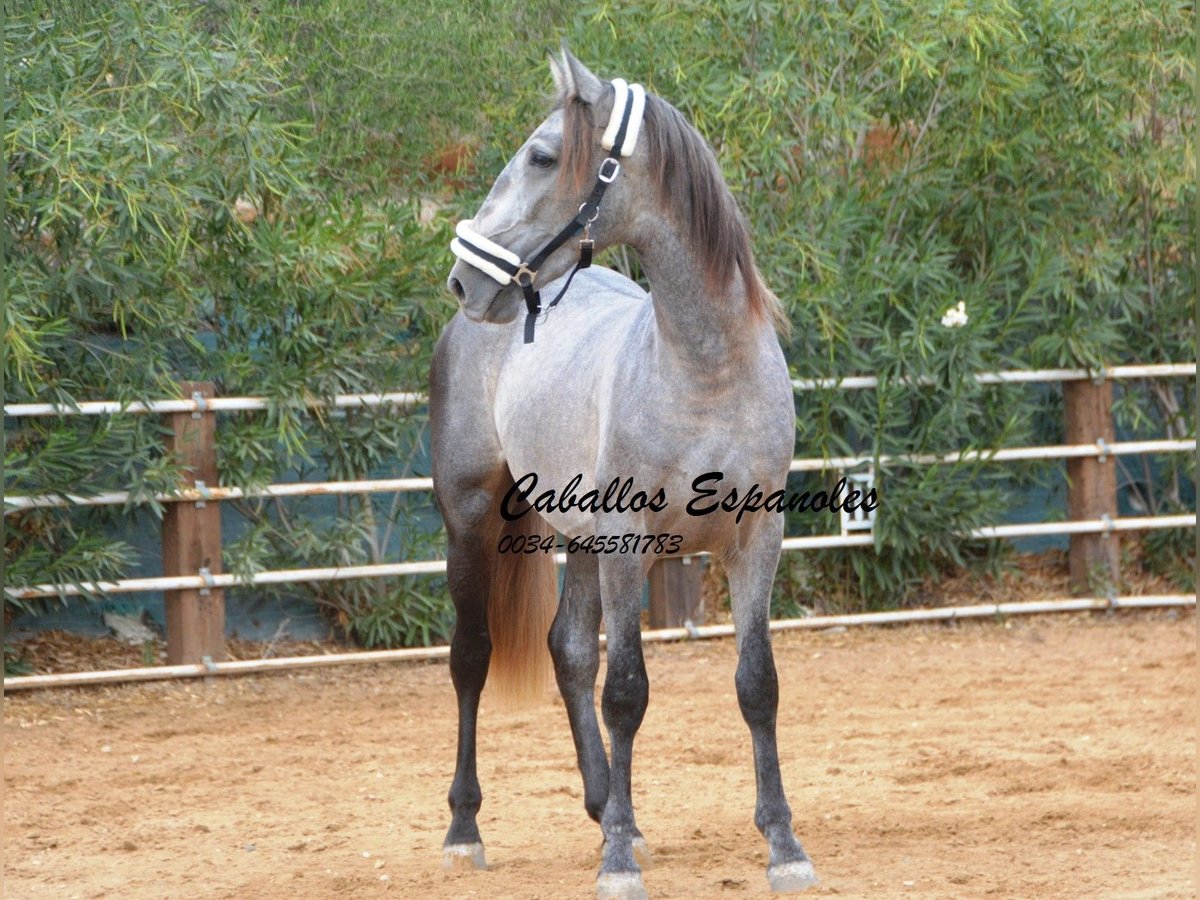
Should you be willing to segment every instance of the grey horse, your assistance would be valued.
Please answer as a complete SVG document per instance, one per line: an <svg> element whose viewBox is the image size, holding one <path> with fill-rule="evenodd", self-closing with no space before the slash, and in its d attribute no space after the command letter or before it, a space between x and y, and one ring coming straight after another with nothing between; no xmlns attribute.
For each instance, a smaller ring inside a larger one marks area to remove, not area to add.
<svg viewBox="0 0 1200 900"><path fill-rule="evenodd" d="M573 237L512 283L460 257L447 282L461 306L437 344L432 366L430 401L434 486L448 536L448 584L458 617L449 661L460 714L456 770L448 798L453 816L444 847L445 860L485 865L477 818L482 796L475 767L478 700L490 671L503 690L537 693L549 680L545 641L569 718L589 816L600 824L604 839L597 888L600 897L646 897L638 861L645 848L630 799L633 742L647 706L648 688L639 624L643 583L651 564L665 554L708 551L721 561L728 575L737 640L736 694L752 737L757 793L754 821L769 845L768 881L773 890L800 890L817 882L809 859L794 835L780 775L776 736L778 685L769 632L769 599L781 548L783 517L766 509L735 515L728 495L785 485L794 445L794 399L777 331L787 326L779 302L764 285L755 264L746 226L707 143L666 100L643 94L635 148L620 164L585 235L599 249L623 244L636 250L652 294L616 272L599 267L582 269L557 307L538 313L534 340L522 339L523 284L554 292L582 250ZM496 255L520 259L543 246L578 213L594 173L615 174L602 144L624 81L603 82L565 50L550 62L559 102L506 166L466 231ZM603 616L608 666L600 703L612 753L607 757L593 705ZM558 531L568 551L561 600L552 551ZM697 495L696 479L721 490Z"/></svg>

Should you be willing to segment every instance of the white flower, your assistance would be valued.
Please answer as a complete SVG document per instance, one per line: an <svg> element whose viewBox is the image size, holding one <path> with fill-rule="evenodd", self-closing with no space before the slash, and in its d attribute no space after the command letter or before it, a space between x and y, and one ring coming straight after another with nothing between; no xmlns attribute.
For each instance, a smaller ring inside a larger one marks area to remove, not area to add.
<svg viewBox="0 0 1200 900"><path fill-rule="evenodd" d="M243 197L238 197L234 205L234 214L237 219L246 224L251 224L259 217L259 211L255 204Z"/></svg>
<svg viewBox="0 0 1200 900"><path fill-rule="evenodd" d="M106 73L104 79L107 86L111 87L115 85L115 76L111 73Z"/></svg>
<svg viewBox="0 0 1200 900"><path fill-rule="evenodd" d="M956 306L946 310L941 319L941 324L945 327L950 328L959 327L968 323L968 316L965 309L965 302L961 301Z"/></svg>

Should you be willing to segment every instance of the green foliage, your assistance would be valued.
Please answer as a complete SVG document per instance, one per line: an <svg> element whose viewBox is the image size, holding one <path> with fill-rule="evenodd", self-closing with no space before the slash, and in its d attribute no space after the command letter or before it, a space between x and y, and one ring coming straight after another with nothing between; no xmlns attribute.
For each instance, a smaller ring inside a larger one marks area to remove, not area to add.
<svg viewBox="0 0 1200 900"><path fill-rule="evenodd" d="M364 478L381 473L405 474L403 451L418 445L424 415L387 408L342 412L309 406L336 393L400 389L422 383L433 338L445 322L448 304L438 300L446 235L441 225L423 226L415 203L353 195L321 181L306 125L289 120L281 67L249 20L230 10L216 24L178 3L114 4L100 11L64 5L58 18L39 13L9 19L5 52L13 60L4 142L9 167L9 290L5 324L7 401L158 398L177 394L179 379L213 380L220 394L267 396L268 413L224 416L218 431L221 483L245 486L288 480L302 467L320 464L334 478ZM162 428L155 416L27 418L6 422L5 494L52 494L131 490L131 505L162 514L152 495L179 484L179 466L163 451ZM228 506L244 515L248 531L227 549L227 568L243 574L284 565L309 566L388 554L391 549L356 510L370 507L365 498L345 498L333 515L304 506L249 501ZM122 578L138 560L132 548L108 535L105 512L40 510L8 516L5 567L9 585ZM310 592L315 600L337 605L339 584ZM5 600L9 612L29 606Z"/></svg>
<svg viewBox="0 0 1200 900"><path fill-rule="evenodd" d="M1196 592L1196 538L1195 529L1165 529L1148 533L1144 541L1144 566L1150 572L1173 580L1182 592Z"/></svg>
<svg viewBox="0 0 1200 900"><path fill-rule="evenodd" d="M1175 2L1058 4L1039 0L849 4L654 2L594 2L572 33L574 51L614 72L630 73L680 106L711 141L755 232L757 253L767 281L786 303L795 327L789 359L798 378L877 373L883 382L877 391L822 391L798 395L798 445L804 456L943 454L954 450L1061 441L1061 431L1039 434L1032 426L1059 403L1056 392L978 385L967 374L987 370L1194 359L1194 264L1189 218L1195 206L1193 10ZM877 467L880 502L876 556L834 550L818 555L819 583L851 583L870 606L903 602L926 576L965 560L959 531L1005 517L1004 466L923 467L887 463ZM1195 434L1187 383L1157 381L1127 385L1118 407L1120 425L1141 435L1180 437ZM1175 453L1158 473L1134 479L1156 512L1185 510L1194 488L1194 459ZM968 320L959 327L942 326L942 316L962 301ZM815 530L818 516L790 523L793 531ZM1044 465L1028 471L1044 480L1062 471Z"/></svg>
<svg viewBox="0 0 1200 900"><path fill-rule="evenodd" d="M356 607L350 617L354 637L365 647L430 646L447 642L453 630L452 608L447 604L444 591L437 594L419 591L410 586L398 589L379 591L360 586L357 590Z"/></svg>
<svg viewBox="0 0 1200 900"><path fill-rule="evenodd" d="M444 4L263 0L253 20L240 3L130 2L11 10L5 33L8 287L4 326L8 401L168 397L179 378L215 380L222 394L267 395L270 411L223 416L219 430L221 482L246 487L307 477L351 478L421 473L423 411L315 409L309 401L341 392L422 388L433 341L453 309L443 292L450 222L472 211L502 165L540 116L549 83L543 59L563 39L601 74L635 78L677 104L710 140L754 231L759 264L796 325L788 356L797 378L879 374L879 390L802 392L797 399L797 446L802 455L893 457L1062 440L1057 391L980 385L967 376L979 370L1191 360L1194 263L1188 213L1196 206L1191 7L1171 2L1008 0L847 4L717 0ZM831 588L872 608L910 601L917 585L959 565L993 561L996 548L962 541L962 530L1005 519L1014 467L974 463L926 467L885 460L875 465L880 495L877 549L785 556L779 608ZM236 502L245 529L225 549L230 572L440 556L436 517L424 495ZM133 489L138 510L180 477L151 418L7 420L5 490L12 495ZM105 514L45 510L10 517L4 564L10 584L120 576L135 562L133 550L105 535ZM449 616L440 583L411 578L298 586L347 634L366 644L425 643L443 636ZM1195 435L1189 385L1153 381L1128 383L1118 397L1118 425L1133 437ZM1195 461L1179 454L1146 463L1120 462L1130 505L1158 514L1190 507ZM1148 560L1169 571L1193 551L1171 533L1151 539ZM1062 469L1039 464L1019 470L1026 483L1049 483ZM789 521L790 534L828 530L824 515ZM961 301L966 323L941 323Z"/></svg>
<svg viewBox="0 0 1200 900"><path fill-rule="evenodd" d="M304 86L285 101L290 114L314 123L316 151L324 174L331 182L385 196L406 195L417 190L451 196L440 176L457 174L477 189L488 184L540 115L546 83L544 57L558 42L546 23L563 21L571 5L561 0L526 3L509 0L478 0L469 4L399 3L382 16L376 0L334 0L317 4L298 4L290 0L268 0L260 5L263 41L285 59L292 82ZM452 150L463 148L465 170L456 174Z"/></svg>
<svg viewBox="0 0 1200 900"><path fill-rule="evenodd" d="M20 655L20 651L16 646L5 643L3 647L4 659L4 677L25 675L31 673L32 668L28 661Z"/></svg>

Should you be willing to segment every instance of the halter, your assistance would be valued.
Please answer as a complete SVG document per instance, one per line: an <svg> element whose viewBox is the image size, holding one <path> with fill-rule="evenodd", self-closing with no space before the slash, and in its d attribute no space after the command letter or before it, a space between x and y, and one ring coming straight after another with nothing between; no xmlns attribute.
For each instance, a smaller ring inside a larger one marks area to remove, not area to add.
<svg viewBox="0 0 1200 900"><path fill-rule="evenodd" d="M619 174L620 164L615 156L608 156L601 162L593 189L574 217L561 230L526 261L516 253L475 231L472 220L461 220L456 227L456 237L451 243L451 250L459 259L478 269L502 285L514 283L521 287L527 308L524 333L524 343L532 343L537 316L543 311L539 292L533 286L539 268L551 254L582 230L583 235L579 243L579 259L557 296L546 306L547 310L557 305L564 295L577 271L591 265L594 243L590 236L590 226L598 217L600 203L608 187ZM640 84L629 84L619 78L612 81L615 93L613 110L601 141L602 148L622 158L632 155L638 139L645 106L645 91Z"/></svg>

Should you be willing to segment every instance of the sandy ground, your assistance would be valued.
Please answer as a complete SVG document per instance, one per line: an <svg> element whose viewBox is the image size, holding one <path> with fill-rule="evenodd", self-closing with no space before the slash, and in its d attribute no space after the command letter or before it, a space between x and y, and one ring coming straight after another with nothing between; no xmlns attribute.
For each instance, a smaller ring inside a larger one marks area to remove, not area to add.
<svg viewBox="0 0 1200 900"><path fill-rule="evenodd" d="M535 710L503 711L484 700L480 771L486 800L480 818L491 870L443 873L439 866L454 748L453 694L445 664L351 667L318 673L9 695L5 700L5 883L9 897L213 898L446 897L584 898L593 896L600 835L584 814L565 713L551 695ZM807 896L872 897L1170 898L1194 897L1196 648L1194 616L1153 613L1111 616L1074 615L971 624L786 635L776 639L782 694L780 735L784 775L799 835L824 881ZM752 824L754 785L749 742L734 696L732 641L647 647L652 702L634 750L637 818L657 857L645 880L651 898L765 896L765 845Z"/></svg>

